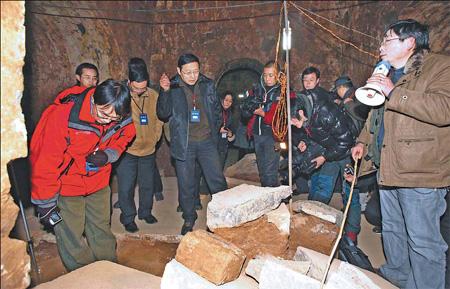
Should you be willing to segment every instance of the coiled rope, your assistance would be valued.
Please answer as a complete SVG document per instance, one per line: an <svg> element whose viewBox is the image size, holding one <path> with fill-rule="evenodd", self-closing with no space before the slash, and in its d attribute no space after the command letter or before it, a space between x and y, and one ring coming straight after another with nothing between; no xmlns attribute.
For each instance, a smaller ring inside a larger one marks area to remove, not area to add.
<svg viewBox="0 0 450 289"><path fill-rule="evenodd" d="M281 37L283 12L283 5L281 5L280 12L279 30L277 43L276 48L275 64L275 68L277 75L281 88L280 96L279 99L272 122L272 130L274 135L278 141L284 141L288 130L287 107L286 93L287 89L287 79L286 74L287 64L285 63L281 72L277 72L279 50Z"/></svg>

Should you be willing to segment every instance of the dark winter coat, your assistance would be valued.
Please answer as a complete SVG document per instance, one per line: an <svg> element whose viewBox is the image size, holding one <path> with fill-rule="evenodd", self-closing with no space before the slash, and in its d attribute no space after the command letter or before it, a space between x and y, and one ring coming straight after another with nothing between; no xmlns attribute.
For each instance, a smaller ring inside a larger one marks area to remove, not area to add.
<svg viewBox="0 0 450 289"><path fill-rule="evenodd" d="M272 122L280 96L281 88L279 83L267 90L263 83L262 78L260 83L253 86L253 89L246 91L247 97L241 105L241 114L244 120L248 124L247 131L249 137L254 134L261 135L272 135ZM265 113L264 117L252 114L258 107L262 106Z"/></svg>
<svg viewBox="0 0 450 289"><path fill-rule="evenodd" d="M169 121L170 135L170 149L172 157L179 160L185 160L188 143L190 115L188 104L184 91L180 84L182 80L180 76L177 75L171 79L170 89L166 92L161 89L157 104L157 114L159 119L165 122ZM213 81L202 74L200 74L198 81L203 107L208 118L209 125L211 132L211 138L217 145L218 141L218 135L222 121L221 116L221 106L218 98L216 94L215 86Z"/></svg>
<svg viewBox="0 0 450 289"><path fill-rule="evenodd" d="M340 160L350 155L350 151L354 144L357 134L357 130L351 118L330 99L328 92L320 88L305 91L299 94L299 97L296 102L296 110L306 106L301 103L312 102L312 109L310 115L307 114L308 121L304 124L304 128L297 133L293 144L297 145L300 140L310 139L322 146L325 150L323 155L327 161L335 161Z"/></svg>

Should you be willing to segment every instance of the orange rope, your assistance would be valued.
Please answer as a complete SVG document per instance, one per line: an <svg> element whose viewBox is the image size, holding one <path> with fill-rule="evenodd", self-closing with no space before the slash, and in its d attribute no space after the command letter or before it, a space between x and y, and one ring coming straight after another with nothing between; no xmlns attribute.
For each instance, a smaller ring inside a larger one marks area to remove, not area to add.
<svg viewBox="0 0 450 289"><path fill-rule="evenodd" d="M287 126L288 122L287 115L287 104L286 97L287 81L285 72L287 64L285 62L284 69L279 72L277 71L277 75L280 75L278 81L280 82L281 88L279 100L272 120L272 131L274 135L278 141L283 141L287 133L288 128ZM279 27L279 31L277 43L276 47L275 70L279 70L278 69L278 59L282 28L283 8L283 4L281 4L280 15Z"/></svg>
<svg viewBox="0 0 450 289"><path fill-rule="evenodd" d="M281 4L280 13L279 30L277 42L276 46L275 65L277 68L278 61L279 49L281 36L282 26L283 4Z"/></svg>
<svg viewBox="0 0 450 289"><path fill-rule="evenodd" d="M286 97L287 85L287 80L285 72L280 72L279 80L281 87L280 97L278 102L272 122L272 130L274 135L278 141L284 141L286 135L288 130L287 107L287 101ZM286 71L286 65L285 63L284 71Z"/></svg>

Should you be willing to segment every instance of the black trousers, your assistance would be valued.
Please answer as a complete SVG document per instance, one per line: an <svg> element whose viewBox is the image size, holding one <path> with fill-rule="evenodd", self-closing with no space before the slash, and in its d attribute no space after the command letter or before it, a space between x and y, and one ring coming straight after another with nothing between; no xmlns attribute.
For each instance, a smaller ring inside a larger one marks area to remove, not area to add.
<svg viewBox="0 0 450 289"><path fill-rule="evenodd" d="M227 184L220 163L217 147L211 139L206 139L208 140L198 142L190 141L187 148L186 160L175 160L179 197L179 201L183 212L182 216L184 220L194 222L197 218L197 214L195 210L195 205L199 192L198 178L196 175L196 162L200 166L207 184L213 194L227 189Z"/></svg>
<svg viewBox="0 0 450 289"><path fill-rule="evenodd" d="M271 133L270 135L254 135L255 151L257 164L261 185L264 187L275 187L279 186L279 176L278 172L280 159L280 153L274 150L275 141Z"/></svg>
<svg viewBox="0 0 450 289"><path fill-rule="evenodd" d="M135 220L136 213L140 219L150 216L153 204L153 198L155 191L155 182L154 184L156 165L155 158L155 154L141 157L136 156L126 153L125 152L117 165L116 170L118 185L119 202L121 211L120 220L122 224L126 225ZM137 181L139 188L139 207L137 212L134 197L136 182Z"/></svg>

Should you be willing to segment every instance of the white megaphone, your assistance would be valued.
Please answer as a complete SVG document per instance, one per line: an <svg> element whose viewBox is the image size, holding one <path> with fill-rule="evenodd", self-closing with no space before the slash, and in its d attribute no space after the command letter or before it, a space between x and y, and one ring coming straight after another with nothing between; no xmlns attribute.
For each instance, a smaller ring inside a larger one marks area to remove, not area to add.
<svg viewBox="0 0 450 289"><path fill-rule="evenodd" d="M385 99L386 98L381 89L377 84L373 83L367 83L366 85L356 90L355 93L356 98L362 103L369 106L378 106L384 103ZM386 61L380 61L376 66L372 74L373 75L378 74L382 74L386 77L391 67L390 63Z"/></svg>

